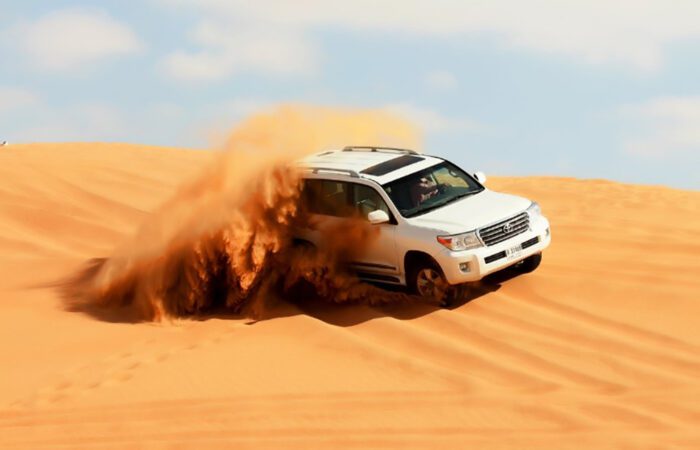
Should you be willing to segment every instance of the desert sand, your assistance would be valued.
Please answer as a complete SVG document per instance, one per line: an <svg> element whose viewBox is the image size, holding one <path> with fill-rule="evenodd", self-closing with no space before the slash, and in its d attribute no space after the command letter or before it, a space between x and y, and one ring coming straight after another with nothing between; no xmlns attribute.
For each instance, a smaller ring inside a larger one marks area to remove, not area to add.
<svg viewBox="0 0 700 450"><path fill-rule="evenodd" d="M182 183L210 161L211 152L116 144L84 143L8 145L0 154L0 448L330 448L629 449L700 449L700 193L598 180L540 177L489 179L488 187L537 199L552 223L553 243L536 273L492 281L449 310L421 304L385 306L280 304L269 319L256 322L232 315L138 323L112 322L65 310L55 282L75 272L90 258L106 256Z"/></svg>

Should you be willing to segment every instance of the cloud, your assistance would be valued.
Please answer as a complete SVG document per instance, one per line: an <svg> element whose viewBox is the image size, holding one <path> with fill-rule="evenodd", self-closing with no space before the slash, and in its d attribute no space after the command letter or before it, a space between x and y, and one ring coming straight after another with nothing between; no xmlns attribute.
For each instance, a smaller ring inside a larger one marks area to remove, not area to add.
<svg viewBox="0 0 700 450"><path fill-rule="evenodd" d="M421 107L408 103L396 103L398 104L387 105L384 109L391 113L397 115L410 121L427 133L471 132L477 131L483 127L474 120L461 116L449 117L435 110Z"/></svg>
<svg viewBox="0 0 700 450"><path fill-rule="evenodd" d="M700 13L700 2L693 0L677 0L671 5L665 0L618 0L610 3L586 0L533 0L525 2L518 0L465 1L461 0L382 0L358 0L340 4L323 0L306 0L302 2L271 0L254 2L243 0L158 0L161 5L198 11L205 17L216 17L267 32L278 29L293 29L300 33L323 29L348 30L360 33L373 32L387 34L459 39L465 36L478 34L491 37L507 47L563 56L587 64L612 64L647 71L657 70L662 66L664 47L675 41L700 38L700 28L696 25Z"/></svg>
<svg viewBox="0 0 700 450"><path fill-rule="evenodd" d="M143 45L137 37L127 26L120 23L104 12L92 10L67 9L52 12L33 21L21 23L11 28L9 34L12 36L15 48L34 66L41 69L66 72L82 70L85 66L96 63L107 58L135 53L142 49Z"/></svg>
<svg viewBox="0 0 700 450"><path fill-rule="evenodd" d="M457 79L453 73L445 70L435 70L428 73L425 78L426 85L430 88L436 90L443 91L447 91L455 89L457 87L458 83Z"/></svg>
<svg viewBox="0 0 700 450"><path fill-rule="evenodd" d="M623 146L626 153L647 158L659 158L693 154L700 157L700 96L692 97L661 97L636 105L629 105L621 108L620 115L633 125Z"/></svg>
<svg viewBox="0 0 700 450"><path fill-rule="evenodd" d="M13 87L4 87L0 86L0 114L7 114L36 105L39 101L39 96L32 91L23 88Z"/></svg>
<svg viewBox="0 0 700 450"><path fill-rule="evenodd" d="M201 49L194 52L176 51L166 57L163 64L167 73L175 79L208 81L223 79L240 72L255 72L288 75L311 73L316 67L318 58L315 47L304 35L293 30L266 27L260 28L228 25L218 20L203 20L190 32L190 40Z"/></svg>

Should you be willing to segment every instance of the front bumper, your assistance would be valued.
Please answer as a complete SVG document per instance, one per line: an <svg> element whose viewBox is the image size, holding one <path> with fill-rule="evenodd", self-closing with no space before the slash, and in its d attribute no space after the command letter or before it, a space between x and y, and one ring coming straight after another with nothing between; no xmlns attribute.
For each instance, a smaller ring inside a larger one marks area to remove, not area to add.
<svg viewBox="0 0 700 450"><path fill-rule="evenodd" d="M448 283L452 285L479 280L488 275L512 265L530 256L541 252L548 247L551 241L550 225L544 215L531 220L530 227L527 231L495 245L457 252L446 249L442 249L439 254L434 256L441 267Z"/></svg>

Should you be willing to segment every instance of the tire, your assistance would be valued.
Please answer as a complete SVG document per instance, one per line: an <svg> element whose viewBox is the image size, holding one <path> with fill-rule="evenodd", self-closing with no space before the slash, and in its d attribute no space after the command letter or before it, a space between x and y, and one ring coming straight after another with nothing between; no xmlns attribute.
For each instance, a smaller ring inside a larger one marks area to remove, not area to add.
<svg viewBox="0 0 700 450"><path fill-rule="evenodd" d="M523 260L516 266L518 270L522 273L530 273L537 269L541 263L542 259L542 254L538 253L530 256Z"/></svg>
<svg viewBox="0 0 700 450"><path fill-rule="evenodd" d="M439 265L432 261L423 261L418 263L412 268L409 279L409 287L411 292L421 297L434 299L439 303L441 307L447 307L451 304L453 290L447 281Z"/></svg>

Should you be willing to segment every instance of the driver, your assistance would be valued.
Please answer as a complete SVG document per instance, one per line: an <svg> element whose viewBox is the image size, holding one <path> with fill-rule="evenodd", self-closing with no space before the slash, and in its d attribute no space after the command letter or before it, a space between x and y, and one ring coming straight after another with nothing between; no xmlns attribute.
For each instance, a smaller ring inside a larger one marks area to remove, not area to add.
<svg viewBox="0 0 700 450"><path fill-rule="evenodd" d="M419 205L429 199L439 194L439 185L428 177L424 175L411 189L411 194L414 207Z"/></svg>

